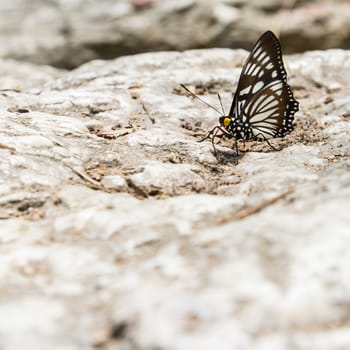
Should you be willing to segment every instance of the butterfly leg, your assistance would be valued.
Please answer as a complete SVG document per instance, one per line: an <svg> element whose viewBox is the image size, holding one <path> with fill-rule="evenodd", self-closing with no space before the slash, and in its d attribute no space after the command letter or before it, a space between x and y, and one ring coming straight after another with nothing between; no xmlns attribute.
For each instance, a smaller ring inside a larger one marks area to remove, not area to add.
<svg viewBox="0 0 350 350"><path fill-rule="evenodd" d="M243 147L245 151L245 139L242 139Z"/></svg>
<svg viewBox="0 0 350 350"><path fill-rule="evenodd" d="M260 135L262 139L262 140L266 142L270 147L272 150L277 151L281 151L282 149L282 147L277 148L273 146L265 136L261 134L257 134L259 135L256 135L257 140L258 139Z"/></svg>
<svg viewBox="0 0 350 350"><path fill-rule="evenodd" d="M226 131L226 130L219 126L215 127L215 129L216 129L212 137L212 143L214 151L215 156L216 154L216 150L214 141L215 137L219 136L218 133L220 131L224 133L224 135L230 138L232 138L232 135Z"/></svg>
<svg viewBox="0 0 350 350"><path fill-rule="evenodd" d="M215 133L215 136L217 136L217 132L219 131L223 132L226 136L231 137L233 136L225 130L225 129L220 126L215 126L215 127L211 129L205 137L198 141L196 142L202 142L209 138Z"/></svg>
<svg viewBox="0 0 350 350"><path fill-rule="evenodd" d="M214 150L214 155L216 156L217 153L214 141L216 136L217 136L217 134L219 130L219 128L216 128L215 132L213 134L212 138L211 138L213 150Z"/></svg>
<svg viewBox="0 0 350 350"><path fill-rule="evenodd" d="M232 134L230 134L227 130L220 126L215 126L214 128L210 130L206 136L202 139L196 142L202 142L207 139L211 137L211 140L214 152L214 155L218 154L217 153L215 145L215 138L219 136L218 133L220 131L226 136L230 138L232 138ZM236 149L238 147L237 145ZM238 154L238 151L237 152Z"/></svg>
<svg viewBox="0 0 350 350"><path fill-rule="evenodd" d="M235 148L236 156L237 158L239 155L238 141L239 140L235 139L234 148Z"/></svg>
<svg viewBox="0 0 350 350"><path fill-rule="evenodd" d="M215 126L214 128L210 130L206 136L200 140L196 141L198 142L202 142L211 137L211 136L214 132L214 131L218 130L216 129L220 127L219 126Z"/></svg>
<svg viewBox="0 0 350 350"><path fill-rule="evenodd" d="M215 146L214 140L217 135L218 131L221 129L220 126L216 126L212 129L211 129L205 137L198 141L196 142L202 142L207 139L211 137L212 146L213 146L214 153L215 157L217 153Z"/></svg>
<svg viewBox="0 0 350 350"><path fill-rule="evenodd" d="M277 151L281 151L282 149L282 147L277 148L272 145L268 140L269 139L265 139L265 140L269 146L270 146L272 150Z"/></svg>

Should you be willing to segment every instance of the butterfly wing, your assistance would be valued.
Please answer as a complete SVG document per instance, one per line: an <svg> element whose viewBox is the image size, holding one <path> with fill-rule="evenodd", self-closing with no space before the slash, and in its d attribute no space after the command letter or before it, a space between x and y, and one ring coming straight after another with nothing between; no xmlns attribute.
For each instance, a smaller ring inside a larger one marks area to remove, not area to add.
<svg viewBox="0 0 350 350"><path fill-rule="evenodd" d="M244 106L243 115L248 116L252 133L255 138L264 140L276 137L282 137L293 130L293 124L294 114L298 108L297 102L293 98L292 93L288 85L278 80L270 82L270 83L251 97L249 101Z"/></svg>
<svg viewBox="0 0 350 350"><path fill-rule="evenodd" d="M293 129L292 124L295 112L298 110L298 103L294 98L291 90L287 82L287 75L283 64L281 47L279 41L271 31L267 31L258 40L245 63L239 80L237 90L231 106L229 115L241 119L242 122L248 122L252 128L253 134L256 135L260 132L265 138L282 137Z"/></svg>

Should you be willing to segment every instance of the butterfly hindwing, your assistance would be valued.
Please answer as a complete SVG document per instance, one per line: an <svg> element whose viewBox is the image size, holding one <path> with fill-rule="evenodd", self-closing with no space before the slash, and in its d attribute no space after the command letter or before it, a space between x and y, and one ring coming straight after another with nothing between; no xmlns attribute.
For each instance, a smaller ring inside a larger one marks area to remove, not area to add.
<svg viewBox="0 0 350 350"><path fill-rule="evenodd" d="M282 134L276 134L276 130L281 130L284 128L292 128L291 120L286 120L289 118L281 118L280 116L286 114L285 107L288 102L287 86L281 81L277 80L268 84L265 88L254 94L246 105L243 111L244 115L250 116L249 121L253 134L256 138L267 139L274 137L282 136Z"/></svg>

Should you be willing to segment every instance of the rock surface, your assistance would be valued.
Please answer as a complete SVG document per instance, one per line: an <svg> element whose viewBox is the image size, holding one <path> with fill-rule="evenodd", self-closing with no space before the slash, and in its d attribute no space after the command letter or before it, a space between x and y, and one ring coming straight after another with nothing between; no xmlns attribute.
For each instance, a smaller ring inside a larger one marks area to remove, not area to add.
<svg viewBox="0 0 350 350"><path fill-rule="evenodd" d="M17 1L0 0L0 12L2 16L0 26L0 57L17 59L42 64L48 64L68 68L77 67L82 63L96 58L108 59L130 54L159 50L180 50L196 48L222 47L250 49L260 34L269 29L275 31L279 36L286 52L300 52L313 49L350 48L350 2L343 0L316 0L312 1L280 0L213 0L209 1L193 0L88 0L49 0Z"/></svg>
<svg viewBox="0 0 350 350"><path fill-rule="evenodd" d="M187 96L178 84L185 84L214 106L218 106L216 93L220 91L226 110L230 104L246 52L242 50L214 49L145 54L108 61L95 61L69 72L17 63L17 74L9 75L1 81L0 156L0 349L22 349L104 349L221 350L310 349L337 350L350 348L349 307L350 175L350 110L349 105L350 53L342 50L318 51L285 58L290 84L300 104L300 112L296 113L295 130L284 138L271 141L282 151L274 152L264 143L250 142L240 146L243 152L237 162L231 149L231 141L220 140L217 157L213 156L211 142L197 142L218 119L214 111ZM30 71L26 80L19 72ZM12 63L3 60L1 67Z"/></svg>

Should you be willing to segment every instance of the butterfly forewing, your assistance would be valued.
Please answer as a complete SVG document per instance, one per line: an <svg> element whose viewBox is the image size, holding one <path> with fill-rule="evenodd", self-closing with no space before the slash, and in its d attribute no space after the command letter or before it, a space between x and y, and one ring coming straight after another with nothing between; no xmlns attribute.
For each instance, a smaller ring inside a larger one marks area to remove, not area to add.
<svg viewBox="0 0 350 350"><path fill-rule="evenodd" d="M281 47L279 41L270 30L262 35L257 42L245 63L239 80L237 90L231 106L229 116L243 123L248 122L252 130L252 133L255 138L268 139L274 137L282 137L293 129L292 122L294 118L294 114L298 109L298 103L294 98L290 88L287 82L287 75L283 65Z"/></svg>

